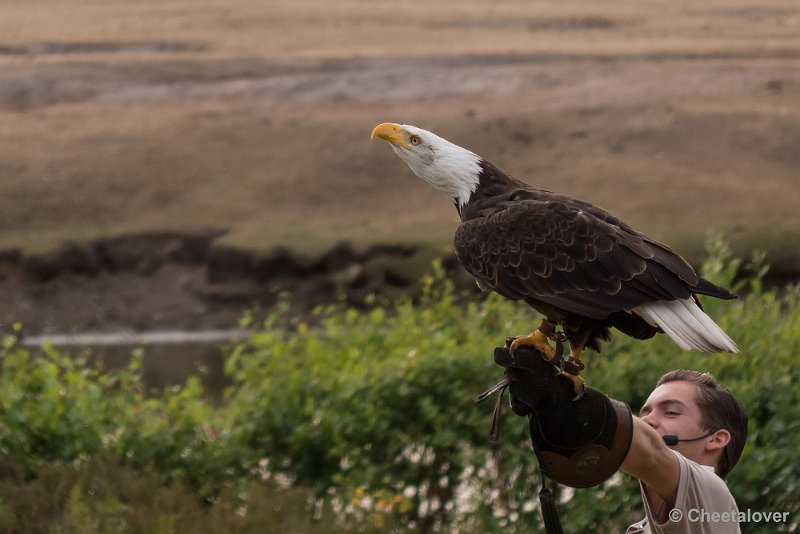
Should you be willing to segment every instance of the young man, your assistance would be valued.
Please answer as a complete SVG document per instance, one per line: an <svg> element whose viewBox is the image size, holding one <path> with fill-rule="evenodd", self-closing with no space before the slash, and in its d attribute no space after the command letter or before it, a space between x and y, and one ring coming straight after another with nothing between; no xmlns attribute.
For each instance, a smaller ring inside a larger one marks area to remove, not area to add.
<svg viewBox="0 0 800 534"><path fill-rule="evenodd" d="M736 504L723 479L740 458L747 436L747 416L742 406L727 389L717 384L711 374L683 370L673 371L662 376L637 417L632 417L628 407L592 388L586 388L583 396L576 400L570 381L556 378L551 364L545 363L538 352L522 351L512 354L508 346L495 349L495 362L506 368L506 383L511 391L511 406L516 414L529 416L532 443L542 469L557 482L574 487L591 487L604 481L620 468L639 479L646 517L628 528L627 534L652 533L717 533L740 532Z"/></svg>
<svg viewBox="0 0 800 534"><path fill-rule="evenodd" d="M640 411L640 418L634 418L633 437L630 449L622 465L623 470L639 479L646 517L628 528L627 534L658 532L682 533L711 532L716 533L739 532L738 511L735 501L723 480L739 459L747 437L747 416L742 406L728 390L718 384L710 374L693 371L679 370L664 374Z"/></svg>

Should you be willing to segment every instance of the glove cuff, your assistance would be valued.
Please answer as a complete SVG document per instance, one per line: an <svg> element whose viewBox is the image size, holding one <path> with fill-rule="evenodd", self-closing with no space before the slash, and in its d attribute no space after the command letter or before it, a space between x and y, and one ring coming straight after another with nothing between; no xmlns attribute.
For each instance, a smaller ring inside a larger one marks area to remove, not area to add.
<svg viewBox="0 0 800 534"><path fill-rule="evenodd" d="M626 404L613 399L592 388L587 388L582 398L573 402L554 401L558 406L541 405L531 414L530 429L533 446L541 467L548 476L559 483L576 488L590 487L602 483L617 471L627 455L632 441L633 427L631 411Z"/></svg>

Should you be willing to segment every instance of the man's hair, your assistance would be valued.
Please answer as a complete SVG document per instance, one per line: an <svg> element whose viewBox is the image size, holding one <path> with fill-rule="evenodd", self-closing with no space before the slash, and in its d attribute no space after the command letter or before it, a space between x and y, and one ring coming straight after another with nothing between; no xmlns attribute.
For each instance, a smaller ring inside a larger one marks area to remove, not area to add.
<svg viewBox="0 0 800 534"><path fill-rule="evenodd" d="M681 381L697 385L696 401L701 413L701 423L706 431L725 429L730 433L730 440L724 449L718 463L717 472L720 477L724 478L736 464L742 453L747 437L748 416L742 405L727 388L717 383L713 376L708 373L689 370L675 370L665 374L658 380L657 387L668 382Z"/></svg>

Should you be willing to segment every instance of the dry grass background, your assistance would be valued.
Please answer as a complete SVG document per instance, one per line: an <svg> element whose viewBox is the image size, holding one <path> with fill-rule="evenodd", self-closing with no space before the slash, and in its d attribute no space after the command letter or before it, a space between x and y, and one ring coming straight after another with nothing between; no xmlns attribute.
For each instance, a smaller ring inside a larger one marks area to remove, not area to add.
<svg viewBox="0 0 800 534"><path fill-rule="evenodd" d="M426 242L446 248L457 219L448 200L428 191L385 146L368 142L371 126L386 119L429 128L485 156L521 179L600 204L690 256L697 255L707 229L723 231L744 254L754 247L770 250L772 261L796 263L800 223L796 211L800 156L800 6L794 1L549 2L501 1L378 2L347 0L50 2L43 0L6 0L0 7L0 247L40 251L65 241L153 230L229 229L224 242L259 251L283 244L311 254L344 239L362 245L385 242Z"/></svg>

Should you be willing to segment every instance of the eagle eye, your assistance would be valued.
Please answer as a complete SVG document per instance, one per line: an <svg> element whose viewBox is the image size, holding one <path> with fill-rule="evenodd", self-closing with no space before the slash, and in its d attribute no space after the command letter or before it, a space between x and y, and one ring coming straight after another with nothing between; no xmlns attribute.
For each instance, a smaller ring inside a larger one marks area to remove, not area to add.
<svg viewBox="0 0 800 534"><path fill-rule="evenodd" d="M415 135L411 135L409 139L411 144L415 146L419 145L421 143L421 139L419 136Z"/></svg>

